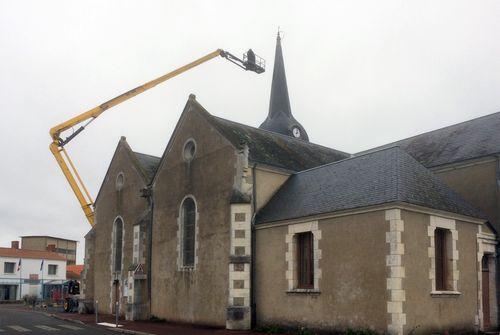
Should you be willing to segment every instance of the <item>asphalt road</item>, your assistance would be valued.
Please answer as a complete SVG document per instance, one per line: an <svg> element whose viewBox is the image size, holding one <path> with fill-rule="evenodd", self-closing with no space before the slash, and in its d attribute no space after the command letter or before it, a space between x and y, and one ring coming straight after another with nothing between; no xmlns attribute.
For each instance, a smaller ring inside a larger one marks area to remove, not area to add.
<svg viewBox="0 0 500 335"><path fill-rule="evenodd" d="M59 335L66 334L84 335L103 334L116 334L116 333L92 326L88 326L56 319L39 312L25 310L12 306L0 304L0 335L15 334L30 334L28 335L43 334Z"/></svg>

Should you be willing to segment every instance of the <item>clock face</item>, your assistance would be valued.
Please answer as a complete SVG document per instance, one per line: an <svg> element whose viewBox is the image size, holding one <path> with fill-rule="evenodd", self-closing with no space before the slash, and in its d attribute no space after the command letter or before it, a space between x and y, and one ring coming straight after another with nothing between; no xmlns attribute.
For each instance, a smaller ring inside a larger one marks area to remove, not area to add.
<svg viewBox="0 0 500 335"><path fill-rule="evenodd" d="M297 138L299 138L301 134L300 131L301 130L297 127L294 127L292 130L293 136Z"/></svg>

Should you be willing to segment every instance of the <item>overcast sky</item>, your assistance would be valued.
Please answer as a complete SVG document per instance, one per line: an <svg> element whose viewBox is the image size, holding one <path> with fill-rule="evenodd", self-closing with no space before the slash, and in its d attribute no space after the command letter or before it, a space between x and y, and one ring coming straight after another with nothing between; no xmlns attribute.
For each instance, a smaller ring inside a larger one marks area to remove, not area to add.
<svg viewBox="0 0 500 335"><path fill-rule="evenodd" d="M250 47L267 61L268 71L261 75L243 71L222 59L216 59L106 112L67 147L91 192L95 197L120 136L125 135L133 150L161 156L190 92L212 114L257 127L267 116L276 34L279 25L284 35L282 43L293 115L305 126L312 142L352 153L472 118L500 111L500 1L421 1L168 1L42 1L0 0L0 161L0 247L22 235L45 234L80 240L78 259L83 260L83 237L90 227L49 150L49 128L126 91L218 48L222 48L239 55Z"/></svg>

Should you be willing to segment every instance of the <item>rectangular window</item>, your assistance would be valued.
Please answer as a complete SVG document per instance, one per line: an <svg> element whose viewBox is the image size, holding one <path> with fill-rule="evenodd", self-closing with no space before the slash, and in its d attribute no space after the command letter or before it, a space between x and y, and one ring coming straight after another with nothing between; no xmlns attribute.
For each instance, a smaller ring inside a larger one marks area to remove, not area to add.
<svg viewBox="0 0 500 335"><path fill-rule="evenodd" d="M435 231L435 281L436 291L447 291L452 290L452 277L451 273L452 269L452 251L451 232L446 229L437 228Z"/></svg>
<svg viewBox="0 0 500 335"><path fill-rule="evenodd" d="M48 274L51 275L56 275L57 273L57 268L58 266L53 264L49 264L48 267Z"/></svg>
<svg viewBox="0 0 500 335"><path fill-rule="evenodd" d="M15 262L5 262L4 265L4 273L14 273L15 269Z"/></svg>
<svg viewBox="0 0 500 335"><path fill-rule="evenodd" d="M298 278L297 287L300 288L306 288L310 289L314 288L313 249L313 234L310 232L303 233L297 234L297 280Z"/></svg>

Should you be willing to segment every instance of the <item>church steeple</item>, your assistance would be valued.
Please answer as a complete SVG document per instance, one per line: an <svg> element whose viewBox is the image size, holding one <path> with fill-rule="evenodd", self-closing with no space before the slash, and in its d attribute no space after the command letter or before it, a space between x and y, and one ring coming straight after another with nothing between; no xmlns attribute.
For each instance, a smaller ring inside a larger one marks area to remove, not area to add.
<svg viewBox="0 0 500 335"><path fill-rule="evenodd" d="M285 70L281 42L281 38L278 31L276 46L275 58L272 82L270 102L268 115L265 121L260 126L260 128L308 141L308 136L305 130L299 122L292 116L285 72Z"/></svg>

